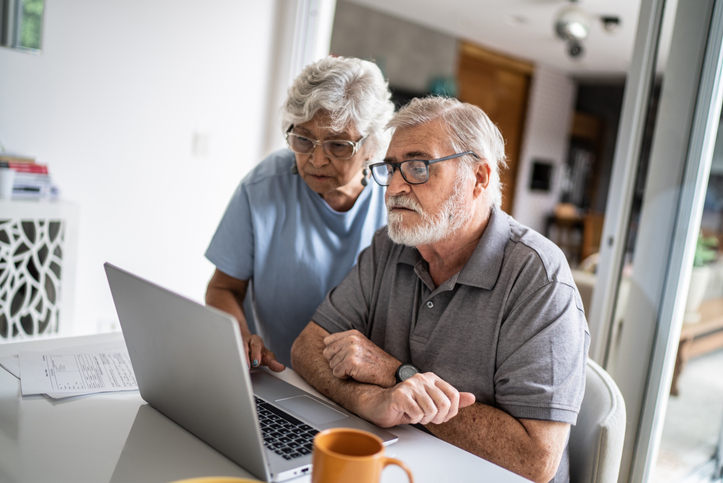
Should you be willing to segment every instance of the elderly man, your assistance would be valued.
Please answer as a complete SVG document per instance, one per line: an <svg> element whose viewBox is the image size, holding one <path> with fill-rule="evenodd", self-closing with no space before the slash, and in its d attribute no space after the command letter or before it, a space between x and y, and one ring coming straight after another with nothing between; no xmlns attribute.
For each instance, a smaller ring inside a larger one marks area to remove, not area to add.
<svg viewBox="0 0 723 483"><path fill-rule="evenodd" d="M292 347L292 366L318 390L350 410L383 427L420 423L432 434L529 479L540 482L569 480L567 445L570 425L575 423L583 396L589 336L580 298L562 252L543 236L521 225L499 209L501 195L498 165L504 163L504 142L498 130L479 108L450 99L430 98L412 101L388 124L394 131L385 161L371 166L375 180L387 188L388 227L379 230L349 275L328 295Z"/></svg>

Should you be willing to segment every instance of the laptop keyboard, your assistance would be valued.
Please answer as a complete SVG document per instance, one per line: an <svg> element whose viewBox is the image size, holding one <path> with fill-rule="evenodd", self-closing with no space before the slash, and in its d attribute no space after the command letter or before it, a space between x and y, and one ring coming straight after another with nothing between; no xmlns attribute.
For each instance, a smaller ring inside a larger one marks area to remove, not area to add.
<svg viewBox="0 0 723 483"><path fill-rule="evenodd" d="M288 460L311 454L313 447L313 438L318 432L317 430L268 403L255 396L256 405L265 447L273 451Z"/></svg>

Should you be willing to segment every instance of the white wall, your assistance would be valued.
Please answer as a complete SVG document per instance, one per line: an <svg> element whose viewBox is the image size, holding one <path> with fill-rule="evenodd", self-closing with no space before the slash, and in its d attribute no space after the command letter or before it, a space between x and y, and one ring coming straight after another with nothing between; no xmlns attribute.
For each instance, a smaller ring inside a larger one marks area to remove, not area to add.
<svg viewBox="0 0 723 483"><path fill-rule="evenodd" d="M271 52L272 62L268 87L267 106L268 112L266 134L264 144L266 153L272 151L285 143L284 134L281 130L281 106L285 103L289 86L305 66L328 55L330 51L331 34L333 26L336 0L276 0L277 5L273 29L275 33Z"/></svg>
<svg viewBox="0 0 723 483"><path fill-rule="evenodd" d="M544 234L545 220L559 202L564 163L568 152L569 142L569 131L572 119L576 94L576 83L566 75L543 65L537 65L532 81L528 103L528 108L518 170L513 215L520 222ZM529 191L532 163L538 159L553 164L552 185L549 192Z"/></svg>
<svg viewBox="0 0 723 483"><path fill-rule="evenodd" d="M8 151L34 156L48 166L62 193L62 198L79 204L80 213L74 321L60 321L71 334L107 330L116 318L102 266L108 260L199 301L214 267L202 256L228 200L238 181L262 156L276 2L245 0L137 0L111 1L77 0L46 3L44 49L40 57L0 48L0 139ZM194 138L208 144L193 152Z"/></svg>

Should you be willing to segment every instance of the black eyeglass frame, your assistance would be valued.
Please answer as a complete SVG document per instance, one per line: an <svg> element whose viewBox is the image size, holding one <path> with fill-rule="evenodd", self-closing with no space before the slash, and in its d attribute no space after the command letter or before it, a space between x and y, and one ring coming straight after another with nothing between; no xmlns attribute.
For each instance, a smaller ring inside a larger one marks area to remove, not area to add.
<svg viewBox="0 0 723 483"><path fill-rule="evenodd" d="M480 158L477 154L472 151L466 151L461 153L458 153L440 158L429 160L411 159L395 163L391 162L381 162L370 165L369 168L375 181L381 186L388 187L395 171L399 170L405 182L411 185L418 185L426 183L429 179L429 165L440 162L461 157L467 155L471 155L479 160ZM420 182L416 182L408 180L404 172L401 168L402 165L411 162L420 162L424 163L426 170L426 179ZM380 166L391 166L392 170L387 177L387 182L385 185L377 179L374 168Z"/></svg>
<svg viewBox="0 0 723 483"><path fill-rule="evenodd" d="M342 139L338 140L331 139L323 140L316 140L303 135L291 132L294 126L293 125L285 132L285 140L290 150L297 154L308 155L313 153L317 146L321 145L323 151L327 155L332 158L340 160L346 160L353 157L369 136L367 134L357 141L346 140ZM325 143L337 143L348 144L352 146L352 154L347 157L338 157L328 152L325 146ZM313 144L308 153L296 151L291 147L291 143L289 141L289 135L303 138L313 143Z"/></svg>

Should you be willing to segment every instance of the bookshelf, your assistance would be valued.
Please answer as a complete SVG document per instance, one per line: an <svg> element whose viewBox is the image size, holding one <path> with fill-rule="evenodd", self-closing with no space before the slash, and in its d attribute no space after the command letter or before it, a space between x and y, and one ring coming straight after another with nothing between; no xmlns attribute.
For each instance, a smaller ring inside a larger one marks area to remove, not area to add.
<svg viewBox="0 0 723 483"><path fill-rule="evenodd" d="M77 244L78 206L70 202L41 200L0 200L0 342L22 340L57 334L72 321Z"/></svg>

